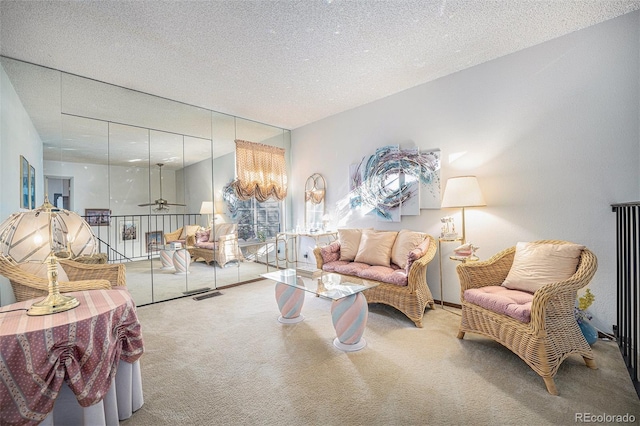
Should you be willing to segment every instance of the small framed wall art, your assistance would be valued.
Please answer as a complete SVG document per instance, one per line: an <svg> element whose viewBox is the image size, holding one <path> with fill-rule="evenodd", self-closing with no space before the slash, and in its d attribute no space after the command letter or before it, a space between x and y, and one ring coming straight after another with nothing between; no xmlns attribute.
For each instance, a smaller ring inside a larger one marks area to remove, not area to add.
<svg viewBox="0 0 640 426"><path fill-rule="evenodd" d="M109 226L111 223L111 210L107 209L85 209L85 219L89 225L94 226Z"/></svg>
<svg viewBox="0 0 640 426"><path fill-rule="evenodd" d="M160 231L152 231L145 234L145 239L147 250L147 252L152 253L158 252L163 244L163 233Z"/></svg>
<svg viewBox="0 0 640 426"><path fill-rule="evenodd" d="M134 241L138 239L139 223L137 219L128 219L126 220L121 220L119 227L119 236L121 242Z"/></svg>
<svg viewBox="0 0 640 426"><path fill-rule="evenodd" d="M29 168L29 188L30 208L35 210L36 206L36 183L35 170L34 166L30 165Z"/></svg>
<svg viewBox="0 0 640 426"><path fill-rule="evenodd" d="M20 160L20 208L26 209L30 209L30 202L29 179L29 163L24 156L20 155Z"/></svg>

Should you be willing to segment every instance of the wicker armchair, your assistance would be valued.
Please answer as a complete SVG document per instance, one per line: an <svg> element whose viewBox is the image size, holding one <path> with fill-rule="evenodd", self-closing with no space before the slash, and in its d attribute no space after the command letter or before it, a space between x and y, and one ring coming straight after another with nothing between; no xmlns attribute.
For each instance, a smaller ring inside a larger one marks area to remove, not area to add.
<svg viewBox="0 0 640 426"><path fill-rule="evenodd" d="M59 281L60 292L66 292L99 289L110 289L117 286L126 286L125 264L84 264L69 260L60 259L59 262L70 281ZM24 271L8 257L0 255L0 274L8 278L12 286L15 297L18 302L38 297L45 297L48 293L48 279L40 277Z"/></svg>
<svg viewBox="0 0 640 426"><path fill-rule="evenodd" d="M528 324L465 301L464 290L489 286L500 286L507 276L515 257L515 247L511 247L495 255L486 261L465 263L457 266L461 289L462 315L458 338L462 340L466 332L476 333L490 338L502 344L521 358L538 374L542 377L550 394L559 395L553 379L562 361L570 355L575 354L582 356L587 366L596 369L593 353L578 326L574 314L574 307L578 289L586 286L595 274L597 267L597 260L594 254L587 249L583 249L575 274L566 280L545 285L534 293L531 309L531 319ZM564 241L543 240L535 243L568 244Z"/></svg>

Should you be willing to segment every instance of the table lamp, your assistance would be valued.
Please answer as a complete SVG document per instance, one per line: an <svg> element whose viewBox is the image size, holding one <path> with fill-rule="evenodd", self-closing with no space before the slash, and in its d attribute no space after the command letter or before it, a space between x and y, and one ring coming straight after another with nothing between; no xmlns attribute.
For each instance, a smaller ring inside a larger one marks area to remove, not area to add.
<svg viewBox="0 0 640 426"><path fill-rule="evenodd" d="M462 208L462 243L466 243L465 220L465 207L472 207L487 206L477 180L476 176L461 176L448 179L446 184L441 206L443 208Z"/></svg>
<svg viewBox="0 0 640 426"><path fill-rule="evenodd" d="M8 257L17 264L28 263L42 263L47 265L48 289L48 296L40 302L34 303L28 311L27 315L46 315L66 311L79 305L77 298L62 295L59 290L57 278L58 274L58 258L75 258L79 256L92 255L96 253L97 243L94 235L88 223L75 213L64 209L60 209L50 204L46 195L43 205L33 210L14 213L0 225L0 253Z"/></svg>

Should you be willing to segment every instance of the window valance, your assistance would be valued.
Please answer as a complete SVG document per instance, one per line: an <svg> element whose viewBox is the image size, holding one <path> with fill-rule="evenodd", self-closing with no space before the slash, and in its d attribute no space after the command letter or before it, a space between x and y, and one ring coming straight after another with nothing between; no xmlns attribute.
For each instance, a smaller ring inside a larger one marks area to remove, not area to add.
<svg viewBox="0 0 640 426"><path fill-rule="evenodd" d="M237 178L231 185L239 200L247 200L253 197L258 201L263 202L272 197L278 200L284 199L287 194L287 181L285 157L285 149L263 144L240 140L235 140L236 146L236 168Z"/></svg>

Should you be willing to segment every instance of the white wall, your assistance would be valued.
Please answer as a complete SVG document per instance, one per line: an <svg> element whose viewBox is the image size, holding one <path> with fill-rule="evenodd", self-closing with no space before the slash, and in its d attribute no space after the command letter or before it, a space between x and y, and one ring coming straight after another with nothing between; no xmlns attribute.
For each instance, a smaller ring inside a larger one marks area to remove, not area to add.
<svg viewBox="0 0 640 426"><path fill-rule="evenodd" d="M591 309L596 327L608 332L616 321L615 217L610 208L611 203L639 200L640 196L639 176L640 150L640 12L635 12L460 72L294 130L292 140L295 221L301 223L304 217L303 184L308 176L315 172L321 173L327 180L327 207L335 214L335 206L348 194L348 167L381 146L413 142L422 149L438 148L442 150L442 189L448 177L470 174L478 176L488 207L467 210L467 239L480 247L479 256L485 259L517 242L541 239L561 239L584 244L597 254L600 267L590 286L597 299ZM422 210L420 216L402 218L402 223L381 223L370 217L350 218L346 225L352 227L373 226L379 229L415 229L439 236L440 217L453 214L460 225L460 214L456 209ZM443 249L444 300L459 303L459 286L453 262L447 258L454 245ZM435 298L440 299L438 258L428 266L428 281Z"/></svg>
<svg viewBox="0 0 640 426"><path fill-rule="evenodd" d="M43 195L42 158L42 142L30 118L26 112L16 92L3 67L0 64L0 163L2 167L0 171L0 219L1 222L15 212L20 211L20 155L24 156L36 170L36 206L42 204ZM0 306L15 302L13 292L7 279L0 276Z"/></svg>

